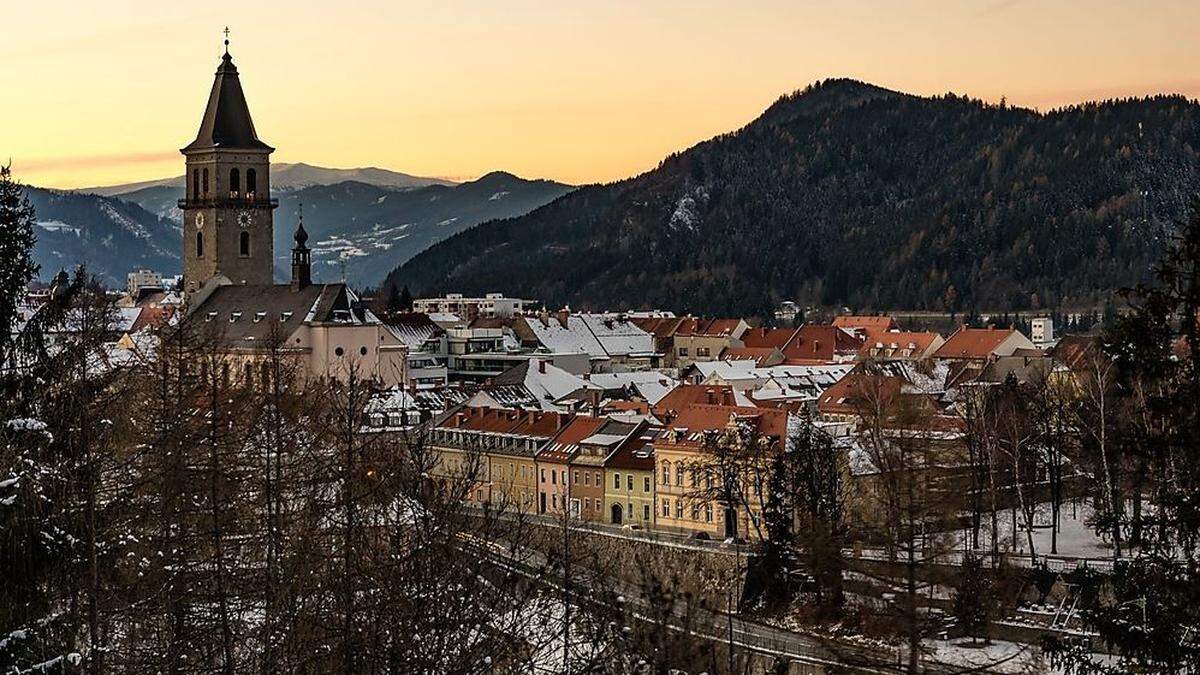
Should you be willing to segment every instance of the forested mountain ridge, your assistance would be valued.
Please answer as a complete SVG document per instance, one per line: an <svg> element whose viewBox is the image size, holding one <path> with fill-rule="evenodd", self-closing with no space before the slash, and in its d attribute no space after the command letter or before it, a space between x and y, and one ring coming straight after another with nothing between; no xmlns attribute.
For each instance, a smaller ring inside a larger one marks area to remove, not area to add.
<svg viewBox="0 0 1200 675"><path fill-rule="evenodd" d="M850 80L829 80L780 99L749 125L667 157L655 170L617 183L584 187L524 216L480 225L438 244L394 271L388 279L420 293L500 291L580 308L666 307L696 312L761 314L782 298L867 309L922 308L939 310L1020 309L1097 303L1111 291L1140 281L1163 248L1163 230L1184 216L1188 195L1200 188L1196 148L1200 146L1200 104L1175 96L1088 103L1043 113L949 95L929 98L897 93Z"/></svg>

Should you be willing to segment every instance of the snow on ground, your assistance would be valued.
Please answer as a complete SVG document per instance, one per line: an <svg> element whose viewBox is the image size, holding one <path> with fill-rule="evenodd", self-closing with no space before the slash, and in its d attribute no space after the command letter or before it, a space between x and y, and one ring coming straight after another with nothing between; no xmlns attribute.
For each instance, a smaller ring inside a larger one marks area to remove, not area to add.
<svg viewBox="0 0 1200 675"><path fill-rule="evenodd" d="M948 641L936 640L926 640L922 643L925 648L928 659L966 668L979 668L988 673L1041 673L1048 672L1048 667L1040 653L1040 649L1035 646L996 640L986 646L982 642L973 646L969 638Z"/></svg>
<svg viewBox="0 0 1200 675"><path fill-rule="evenodd" d="M1084 500L1064 503L1060 508L1056 555L1067 557L1090 558L1111 558L1113 554L1111 542L1107 538L1097 535L1090 523L1094 515L1094 508ZM1015 536L1011 509L998 513L998 527L1001 549L1029 555L1029 544L1025 529L1025 517L1018 509ZM1035 552L1038 556L1051 555L1051 504L1044 503L1039 505L1034 521L1033 539ZM980 549L990 548L990 524L985 513L985 518L979 540ZM957 532L957 542L970 541L970 528Z"/></svg>

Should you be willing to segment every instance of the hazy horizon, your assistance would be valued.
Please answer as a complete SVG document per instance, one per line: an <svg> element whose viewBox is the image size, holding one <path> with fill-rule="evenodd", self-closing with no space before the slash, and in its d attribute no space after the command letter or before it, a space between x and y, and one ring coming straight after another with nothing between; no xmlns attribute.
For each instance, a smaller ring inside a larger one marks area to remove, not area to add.
<svg viewBox="0 0 1200 675"><path fill-rule="evenodd" d="M1115 2L948 2L907 0L880 7L863 1L832 6L770 1L748 8L712 3L582 3L559 6L524 0L499 4L467 2L444 6L369 1L336 9L270 2L241 5L234 17L213 9L130 0L102 5L47 3L10 8L11 25L23 26L1 48L12 66L0 75L0 86L13 93L0 132L0 153L24 183L71 189L173 177L183 169L178 151L195 133L221 51L221 28L230 23L232 48L260 138L277 148L273 160L337 168L377 167L419 176L469 180L495 170L577 184L618 180L653 168L664 156L748 123L780 96L829 77L848 77L916 95L955 93L1042 110L1090 100L1165 93L1200 98L1200 48L1187 27L1200 24L1200 4L1160 0L1130 6Z"/></svg>

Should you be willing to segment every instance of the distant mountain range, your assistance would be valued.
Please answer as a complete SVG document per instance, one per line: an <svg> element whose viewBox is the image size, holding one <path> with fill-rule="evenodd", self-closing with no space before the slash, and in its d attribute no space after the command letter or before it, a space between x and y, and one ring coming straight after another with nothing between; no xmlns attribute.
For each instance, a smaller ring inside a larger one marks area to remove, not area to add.
<svg viewBox="0 0 1200 675"><path fill-rule="evenodd" d="M1043 113L949 95L930 98L909 95L850 80L829 80L780 99L749 125L666 157L655 170L617 183L583 187L521 217L486 223L438 243L388 275L388 284L406 284L416 293L499 291L581 309L661 307L697 313L763 315L783 299L862 309L1023 309L1096 305L1116 289L1144 280L1173 223L1184 216L1190 196L1200 188L1200 104L1176 96L1089 103Z"/></svg>
<svg viewBox="0 0 1200 675"><path fill-rule="evenodd" d="M486 220L521 215L570 191L573 187L549 181L524 179L500 171L466 183L414 177L380 169L329 169L302 164L280 164L272 167L273 194L281 203L275 214L275 243L277 278L285 278L301 202L304 206L304 219L314 253L314 276L319 280L347 279L361 285L377 285L387 272L433 243ZM38 212L38 240L33 257L42 265L42 277L46 280L60 268L86 262L90 270L121 286L128 271L138 266L149 267L167 274L179 273L180 225L182 216L176 204L183 195L183 177L169 179L85 190L67 191L26 188Z"/></svg>
<svg viewBox="0 0 1200 675"><path fill-rule="evenodd" d="M271 163L271 177L273 189L290 189L308 187L315 185L328 185L346 181L355 181L385 187L404 189L424 187L431 185L454 185L455 181L439 178L421 177L374 167L342 169L315 166L303 163ZM117 185L83 188L74 191L108 196L125 195L149 188L162 187L181 187L185 177L181 174L175 177Z"/></svg>

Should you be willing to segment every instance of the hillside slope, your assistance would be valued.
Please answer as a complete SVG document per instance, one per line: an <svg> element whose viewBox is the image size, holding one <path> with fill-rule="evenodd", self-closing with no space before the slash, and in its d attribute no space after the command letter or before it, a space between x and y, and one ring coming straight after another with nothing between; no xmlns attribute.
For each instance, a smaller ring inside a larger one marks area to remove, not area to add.
<svg viewBox="0 0 1200 675"><path fill-rule="evenodd" d="M436 242L487 220L522 215L570 191L573 187L547 180L528 180L503 172L494 172L472 182L405 189L348 181L272 191L281 204L275 213L275 275L281 280L290 268L290 250L301 203L304 207L305 223L310 236L316 280L331 281L345 277L355 284L378 285L390 270ZM124 248L120 242L88 252L88 259L123 280L128 260L159 260L155 270L178 272L180 210L176 203L183 195L183 186L151 185L112 198L75 192L53 192L61 199L81 203L122 205L136 221L154 221L173 229L173 239L157 259L148 251ZM74 210L64 223L74 229L87 230L106 225L108 217L102 210ZM63 243L55 243L61 265L70 266L83 259L82 252ZM163 241L153 240L163 249Z"/></svg>
<svg viewBox="0 0 1200 675"><path fill-rule="evenodd" d="M135 204L109 197L28 187L23 189L36 211L35 244L32 257L41 267L39 278L49 281L59 269L71 269L82 263L112 286L124 288L128 271L141 267L147 267L168 274L179 274L180 229L177 224L148 212Z"/></svg>
<svg viewBox="0 0 1200 675"><path fill-rule="evenodd" d="M1081 105L1048 113L991 105L951 95L931 99L901 94L850 80L830 80L781 99L748 126L668 157L653 171L618 183L585 187L523 217L481 225L430 248L389 275L388 283L407 284L417 293L498 291L581 308L660 307L697 312L761 314L782 298L866 308L924 308L940 310L1046 307L1093 302L1109 291L1138 281L1161 249L1164 229L1183 215L1189 194L1200 187L1196 149L1200 147L1200 104L1171 96Z"/></svg>

